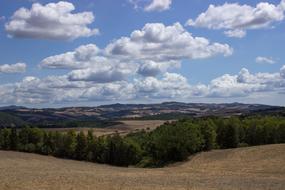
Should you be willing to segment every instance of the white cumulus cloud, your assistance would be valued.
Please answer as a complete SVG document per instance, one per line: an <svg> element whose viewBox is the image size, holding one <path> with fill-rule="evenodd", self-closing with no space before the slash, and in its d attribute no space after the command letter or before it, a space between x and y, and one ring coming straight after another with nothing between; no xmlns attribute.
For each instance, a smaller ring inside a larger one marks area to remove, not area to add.
<svg viewBox="0 0 285 190"><path fill-rule="evenodd" d="M172 0L128 0L134 7L136 9L140 8L144 10L145 11L149 12L156 11L160 12L163 11L170 9L171 3L172 5Z"/></svg>
<svg viewBox="0 0 285 190"><path fill-rule="evenodd" d="M274 58L268 57L258 56L258 58L257 56L255 60L257 64L258 63L262 63L273 64L277 62L273 59Z"/></svg>
<svg viewBox="0 0 285 190"><path fill-rule="evenodd" d="M242 38L246 36L246 31L244 30L239 29L235 29L233 30L229 30L224 32L225 35L229 37Z"/></svg>
<svg viewBox="0 0 285 190"><path fill-rule="evenodd" d="M233 75L225 74L212 80L207 84L190 84L188 80L180 74L167 72L157 77L152 76L142 77L136 76L132 79L127 81L111 81L103 83L98 83L91 80L74 81L70 80L68 75L46 77L41 79L37 77L31 76L26 77L20 82L5 84L0 85L1 104L31 104L56 103L61 103L68 102L72 103L79 102L102 101L111 101L113 102L135 100L175 100L186 101L192 98L223 98L244 98L259 94L268 95L281 94L285 92L285 66L283 66L278 73L252 73L247 69L243 68L239 73Z"/></svg>
<svg viewBox="0 0 285 190"><path fill-rule="evenodd" d="M0 73L22 73L26 71L26 64L24 63L18 63L14 64L10 64L10 65L8 64L0 65Z"/></svg>
<svg viewBox="0 0 285 190"><path fill-rule="evenodd" d="M91 63L89 62L95 63L102 62L103 59L104 61L104 57L99 56L100 49L94 44L86 44L88 45L84 45L80 46L73 51L61 54L48 57L42 60L40 66L44 68L65 69L78 69L87 68Z"/></svg>
<svg viewBox="0 0 285 190"><path fill-rule="evenodd" d="M98 34L99 30L97 29L91 29L86 26L94 22L94 16L92 12L88 12L72 13L75 9L74 5L71 2L60 1L56 3L50 3L43 5L38 3L34 3L31 8L32 9L22 8L18 9L13 15L8 23L5 24L5 28L10 37L27 38L52 39L53 40L73 40L80 37L89 37Z"/></svg>
<svg viewBox="0 0 285 190"><path fill-rule="evenodd" d="M258 92L267 92L280 91L278 90L284 91L285 81L280 75L282 75L282 68L280 73L261 73L251 74L247 69L243 68L237 75L232 75L226 74L222 76L212 80L209 85L209 92L208 96L213 97L238 97L247 96L253 93Z"/></svg>
<svg viewBox="0 0 285 190"><path fill-rule="evenodd" d="M104 83L109 82L126 80L128 76L132 73L133 73L134 69L127 64L122 63L118 63L114 64L106 62L96 66L84 69L77 70L71 71L68 75L69 79L72 81L92 81L100 83Z"/></svg>
<svg viewBox="0 0 285 190"><path fill-rule="evenodd" d="M280 73L281 77L285 79L285 65L280 69Z"/></svg>
<svg viewBox="0 0 285 190"><path fill-rule="evenodd" d="M190 26L198 27L202 27L210 29L222 29L226 30L225 34L230 37L236 37L240 38L246 36L246 30L250 29L254 29L263 28L271 26L275 22L282 21L284 18L284 0L279 3L281 4L276 5L265 2L261 2L256 5L256 8L245 4L241 5L237 3L226 3L222 5L218 5L216 6L211 4L206 11L200 14L195 20L189 19L186 24Z"/></svg>
<svg viewBox="0 0 285 190"><path fill-rule="evenodd" d="M180 62L177 61L161 62L147 61L145 62L139 66L137 73L143 76L156 76L162 73L165 73L168 69L173 68L179 68L180 66Z"/></svg>
<svg viewBox="0 0 285 190"><path fill-rule="evenodd" d="M113 42L106 47L106 50L109 55L119 56L123 59L131 59L150 60L159 62L172 60L191 59L197 59L208 58L217 55L221 54L225 56L231 55L233 53L233 49L227 44L216 43L211 43L208 39L201 37L193 37L192 34L186 31L181 24L177 23L167 26L161 23L148 23L140 30L136 30L131 33L130 37L123 37Z"/></svg>
<svg viewBox="0 0 285 190"><path fill-rule="evenodd" d="M144 25L143 30L136 30L131 33L130 37L123 37L112 42L102 49L98 48L95 44L89 44L81 46L72 51L61 54L48 57L42 60L40 65L42 68L61 69L68 69L73 70L68 74L69 80L78 81L82 80L106 83L106 82L126 80L137 73L143 76L154 76L165 73L172 68L179 68L180 62L184 59L200 59L207 58L218 55L222 55L227 56L232 54L233 50L228 44L212 43L207 39L202 37L194 37L188 32L178 23L168 26L158 23Z"/></svg>
<svg viewBox="0 0 285 190"><path fill-rule="evenodd" d="M115 58L105 56L103 52L94 44L86 44L88 45L83 45L77 48L73 51L61 54L48 57L42 60L40 65L42 68L61 69L67 69L72 70L67 75L70 81L92 81L100 83L104 83L108 82L126 80L130 74L134 74L137 68L137 64L135 63L127 64L129 63L122 62L118 59L113 59Z"/></svg>
<svg viewBox="0 0 285 190"><path fill-rule="evenodd" d="M169 9L172 2L172 0L152 0L152 2L143 9L146 11L162 11L167 10Z"/></svg>
<svg viewBox="0 0 285 190"><path fill-rule="evenodd" d="M146 77L145 79L141 80L136 80L135 83L135 87L137 91L137 95L140 96L148 98L155 98L159 99L166 98L185 98L189 95L190 87L185 77L179 74L175 73L170 73L166 72L161 79L158 79L154 77Z"/></svg>

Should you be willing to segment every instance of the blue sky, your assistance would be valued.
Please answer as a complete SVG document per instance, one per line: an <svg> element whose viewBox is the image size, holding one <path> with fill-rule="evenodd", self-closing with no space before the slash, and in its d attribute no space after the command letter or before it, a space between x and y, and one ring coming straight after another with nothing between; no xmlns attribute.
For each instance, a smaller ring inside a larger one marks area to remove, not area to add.
<svg viewBox="0 0 285 190"><path fill-rule="evenodd" d="M80 1L22 0L2 0L0 8L0 84L1 96L0 105L7 105L14 104L35 107L54 107L76 105L94 105L119 102L124 103L143 103L169 101L202 102L231 102L260 103L276 105L284 105L285 71L284 63L285 57L284 51L285 45L285 0L250 1L168 0L85 0Z"/></svg>

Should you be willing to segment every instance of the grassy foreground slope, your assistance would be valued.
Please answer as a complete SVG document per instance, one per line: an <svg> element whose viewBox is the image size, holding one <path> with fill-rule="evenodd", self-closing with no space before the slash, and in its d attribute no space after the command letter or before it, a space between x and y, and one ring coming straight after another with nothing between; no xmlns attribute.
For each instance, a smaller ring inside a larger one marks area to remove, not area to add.
<svg viewBox="0 0 285 190"><path fill-rule="evenodd" d="M206 190L215 189L224 190L238 189L257 190L283 190L285 187L285 144L278 144L223 150L216 150L208 152L204 152L192 157L188 162L180 163L168 167L156 169L126 168L121 168L76 161L59 159L52 157L24 153L0 151L0 190L45 190L53 189L66 190L91 190L95 189L106 190L139 189L146 190L150 189L155 190L185 189Z"/></svg>

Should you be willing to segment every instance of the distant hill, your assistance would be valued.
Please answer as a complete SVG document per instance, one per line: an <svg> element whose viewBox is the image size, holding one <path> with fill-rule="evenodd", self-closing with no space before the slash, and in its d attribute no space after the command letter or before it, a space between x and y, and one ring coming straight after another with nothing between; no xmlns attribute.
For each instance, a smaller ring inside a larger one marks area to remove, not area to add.
<svg viewBox="0 0 285 190"><path fill-rule="evenodd" d="M105 105L94 107L75 107L53 108L29 108L18 106L12 106L0 107L0 127L13 126L22 126L28 124L38 125L40 127L76 127L86 125L97 127L102 127L111 125L110 121L122 119L175 119L187 117L219 116L226 117L234 115L266 114L273 114L284 115L285 111L284 107L255 104L244 104L238 103L218 104L196 103L170 102L163 102L165 103L153 104L117 104Z"/></svg>
<svg viewBox="0 0 285 190"><path fill-rule="evenodd" d="M10 105L12 106L8 106L0 107L0 111L3 110L15 110L19 109L23 109L27 108L22 106Z"/></svg>
<svg viewBox="0 0 285 190"><path fill-rule="evenodd" d="M1 112L0 113L0 127L8 127L23 126L27 124L27 123L17 116L12 115L7 113Z"/></svg>

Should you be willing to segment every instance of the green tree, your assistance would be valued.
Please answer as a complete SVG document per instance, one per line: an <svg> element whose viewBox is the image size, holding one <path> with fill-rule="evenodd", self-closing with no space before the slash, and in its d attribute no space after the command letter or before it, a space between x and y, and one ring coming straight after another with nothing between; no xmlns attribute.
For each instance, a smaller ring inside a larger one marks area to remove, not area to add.
<svg viewBox="0 0 285 190"><path fill-rule="evenodd" d="M227 127L226 129L224 146L226 148L234 148L238 147L239 141L239 130L238 126L234 123L230 123Z"/></svg>
<svg viewBox="0 0 285 190"><path fill-rule="evenodd" d="M112 165L123 166L127 166L132 164L136 164L139 161L137 156L138 156L136 147L131 144L130 144L125 140L118 134L116 134L106 139L107 143L107 148L108 152L105 162Z"/></svg>
<svg viewBox="0 0 285 190"><path fill-rule="evenodd" d="M65 136L64 134L57 131L52 135L52 139L54 148L54 152L53 154L58 157L65 157L66 155L64 148L65 148L64 145Z"/></svg>
<svg viewBox="0 0 285 190"><path fill-rule="evenodd" d="M75 151L75 158L79 160L86 160L87 158L87 141L86 137L82 131L79 134L78 133L76 138L77 140Z"/></svg>
<svg viewBox="0 0 285 190"><path fill-rule="evenodd" d="M29 143L33 144L37 146L41 146L41 144L43 141L44 131L38 128L30 128L29 131Z"/></svg>
<svg viewBox="0 0 285 190"><path fill-rule="evenodd" d="M186 159L189 155L197 152L202 150L204 142L199 125L194 124L190 122L185 121L181 121L174 124L165 124L161 126L155 130L150 134L149 141L146 146L146 150L153 159L158 165L162 165L168 162L176 161L180 161Z"/></svg>
<svg viewBox="0 0 285 190"><path fill-rule="evenodd" d="M17 130L15 127L11 129L10 138L10 149L13 150L17 150L18 148L18 137Z"/></svg>
<svg viewBox="0 0 285 190"><path fill-rule="evenodd" d="M30 129L30 128L26 126L27 127L22 128L19 132L19 142L21 147L22 147L27 144L29 143Z"/></svg>
<svg viewBox="0 0 285 190"><path fill-rule="evenodd" d="M257 128L255 124L251 124L251 125L247 127L245 140L247 144L252 145L257 145L258 143L258 139L256 137Z"/></svg>
<svg viewBox="0 0 285 190"><path fill-rule="evenodd" d="M92 150L93 161L95 162L102 163L108 163L109 157L109 153L107 143L106 137L98 137L94 142L94 146Z"/></svg>
<svg viewBox="0 0 285 190"><path fill-rule="evenodd" d="M284 122L280 124L278 128L278 130L279 138L278 143L285 143L285 123Z"/></svg>
<svg viewBox="0 0 285 190"><path fill-rule="evenodd" d="M44 131L38 128L36 128L25 127L19 131L19 149L23 151L30 152L36 152L41 153Z"/></svg>
<svg viewBox="0 0 285 190"><path fill-rule="evenodd" d="M224 145L225 138L226 134L226 125L224 121L220 119L216 121L217 128L216 132L217 134L216 141L218 145L219 148L225 148Z"/></svg>
<svg viewBox="0 0 285 190"><path fill-rule="evenodd" d="M239 143L239 138L240 134L239 131L240 123L238 119L236 118L230 118L230 119L223 122L220 122L217 131L217 141L220 148L234 148L238 147Z"/></svg>
<svg viewBox="0 0 285 190"><path fill-rule="evenodd" d="M2 149L7 150L11 149L10 148L10 143L11 145L10 140L11 130L6 128L4 128L1 133L2 133L2 146L1 144Z"/></svg>
<svg viewBox="0 0 285 190"><path fill-rule="evenodd" d="M67 132L68 133L64 135L63 142L64 140L63 145L63 156L67 158L73 158L75 157L74 153L75 155L76 141L76 132L73 130L71 130Z"/></svg>
<svg viewBox="0 0 285 190"><path fill-rule="evenodd" d="M0 149L3 149L3 147L2 147L4 143L3 132L1 131L3 131L0 127Z"/></svg>
<svg viewBox="0 0 285 190"><path fill-rule="evenodd" d="M94 155L96 152L95 147L96 149L95 144L95 139L96 139L93 134L93 131L92 130L88 130L87 137L87 148L86 153L87 151L87 158L85 158L89 161L94 161L95 159L94 160L95 155Z"/></svg>
<svg viewBox="0 0 285 190"><path fill-rule="evenodd" d="M43 141L41 152L46 155L50 155L54 154L55 150L55 143L53 137L53 133L51 132L44 132Z"/></svg>
<svg viewBox="0 0 285 190"><path fill-rule="evenodd" d="M215 128L213 123L211 122L207 122L203 124L202 125L202 129L201 127L203 137L204 139L205 144L204 146L204 150L210 150L214 148L215 148L216 144L216 136L217 136Z"/></svg>

